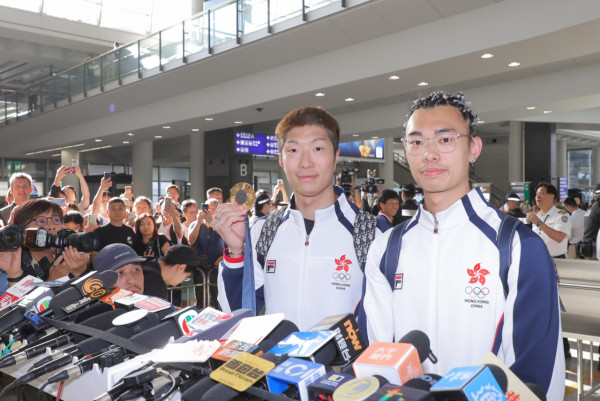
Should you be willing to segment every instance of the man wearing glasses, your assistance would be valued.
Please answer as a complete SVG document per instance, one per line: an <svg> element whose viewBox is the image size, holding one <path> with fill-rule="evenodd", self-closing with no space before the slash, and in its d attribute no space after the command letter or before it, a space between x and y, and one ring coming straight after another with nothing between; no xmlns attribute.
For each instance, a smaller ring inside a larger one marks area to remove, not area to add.
<svg viewBox="0 0 600 401"><path fill-rule="evenodd" d="M470 190L468 166L476 161L482 150L482 140L475 135L476 117L462 94L450 95L444 92L435 92L414 102L405 122L404 150L413 178L424 191L424 203L413 218L373 241L367 260L363 304L366 320L361 322L365 327L370 341L395 341L416 328L426 333L431 341L431 348L439 360L437 364L424 363L423 371L445 375L451 368L473 365L485 353L492 351L523 381L537 384L546 392L549 400L562 400L564 396L564 357L562 347L557 282L553 263L542 240L523 224L518 223L510 251L511 261L506 278L499 275L500 255L496 237L504 214L487 203L479 189ZM385 254L400 242L392 243L388 240L395 230L402 230L400 250L386 269Z"/></svg>

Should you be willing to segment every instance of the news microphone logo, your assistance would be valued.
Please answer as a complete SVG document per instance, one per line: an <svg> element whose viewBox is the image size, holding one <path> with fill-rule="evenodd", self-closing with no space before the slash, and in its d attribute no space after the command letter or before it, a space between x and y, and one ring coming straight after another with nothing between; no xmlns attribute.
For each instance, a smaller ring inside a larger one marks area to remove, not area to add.
<svg viewBox="0 0 600 401"><path fill-rule="evenodd" d="M40 313L48 309L52 298L50 295L39 300L36 304L36 308L38 312L39 313Z"/></svg>
<svg viewBox="0 0 600 401"><path fill-rule="evenodd" d="M96 299L101 297L107 293L107 291L104 287L102 280L95 278L91 278L82 283L81 291L84 296L88 296L93 299Z"/></svg>
<svg viewBox="0 0 600 401"><path fill-rule="evenodd" d="M359 351L363 349L363 347L361 343L361 341L358 337L357 332L352 324L351 320L347 319L344 323L344 327L346 328L347 336L346 338L351 340L351 343L355 351Z"/></svg>
<svg viewBox="0 0 600 401"><path fill-rule="evenodd" d="M178 324L183 334L183 335L188 334L192 331L188 324L197 314L194 310L191 310L186 313L181 314L178 318Z"/></svg>

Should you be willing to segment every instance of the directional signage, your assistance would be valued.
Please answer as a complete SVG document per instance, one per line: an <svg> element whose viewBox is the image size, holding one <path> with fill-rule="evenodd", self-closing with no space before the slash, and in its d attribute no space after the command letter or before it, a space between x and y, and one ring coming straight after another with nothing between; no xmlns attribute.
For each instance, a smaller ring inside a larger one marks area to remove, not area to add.
<svg viewBox="0 0 600 401"><path fill-rule="evenodd" d="M275 135L271 135L248 132L235 132L235 153L268 156L278 156L278 151L277 140Z"/></svg>

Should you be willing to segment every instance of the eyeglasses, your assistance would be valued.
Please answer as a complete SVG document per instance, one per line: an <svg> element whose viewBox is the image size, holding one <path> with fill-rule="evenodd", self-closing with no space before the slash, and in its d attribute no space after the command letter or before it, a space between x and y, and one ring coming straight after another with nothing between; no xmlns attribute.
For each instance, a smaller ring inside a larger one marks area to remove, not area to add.
<svg viewBox="0 0 600 401"><path fill-rule="evenodd" d="M40 227L45 227L48 223L49 219L54 225L62 225L62 221L59 215L54 215L52 217L40 216L36 217L36 218L31 220L28 224L34 221L36 225Z"/></svg>
<svg viewBox="0 0 600 401"><path fill-rule="evenodd" d="M435 150L441 153L448 153L453 151L456 147L459 137L468 137L468 134L448 133L444 133L435 136L432 138L424 138L423 136L419 135L410 136L401 138L405 149L408 154L417 155L424 154L430 141L433 145Z"/></svg>

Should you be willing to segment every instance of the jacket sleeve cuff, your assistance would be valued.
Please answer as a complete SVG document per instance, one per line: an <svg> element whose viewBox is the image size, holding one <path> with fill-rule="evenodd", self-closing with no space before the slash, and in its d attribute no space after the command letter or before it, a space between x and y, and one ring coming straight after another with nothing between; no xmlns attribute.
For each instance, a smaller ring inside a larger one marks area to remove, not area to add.
<svg viewBox="0 0 600 401"><path fill-rule="evenodd" d="M227 267L232 268L239 268L243 266L244 259L244 255L238 256L240 257L231 257L229 254L229 250L230 249L226 248L223 253L224 260L226 263Z"/></svg>

